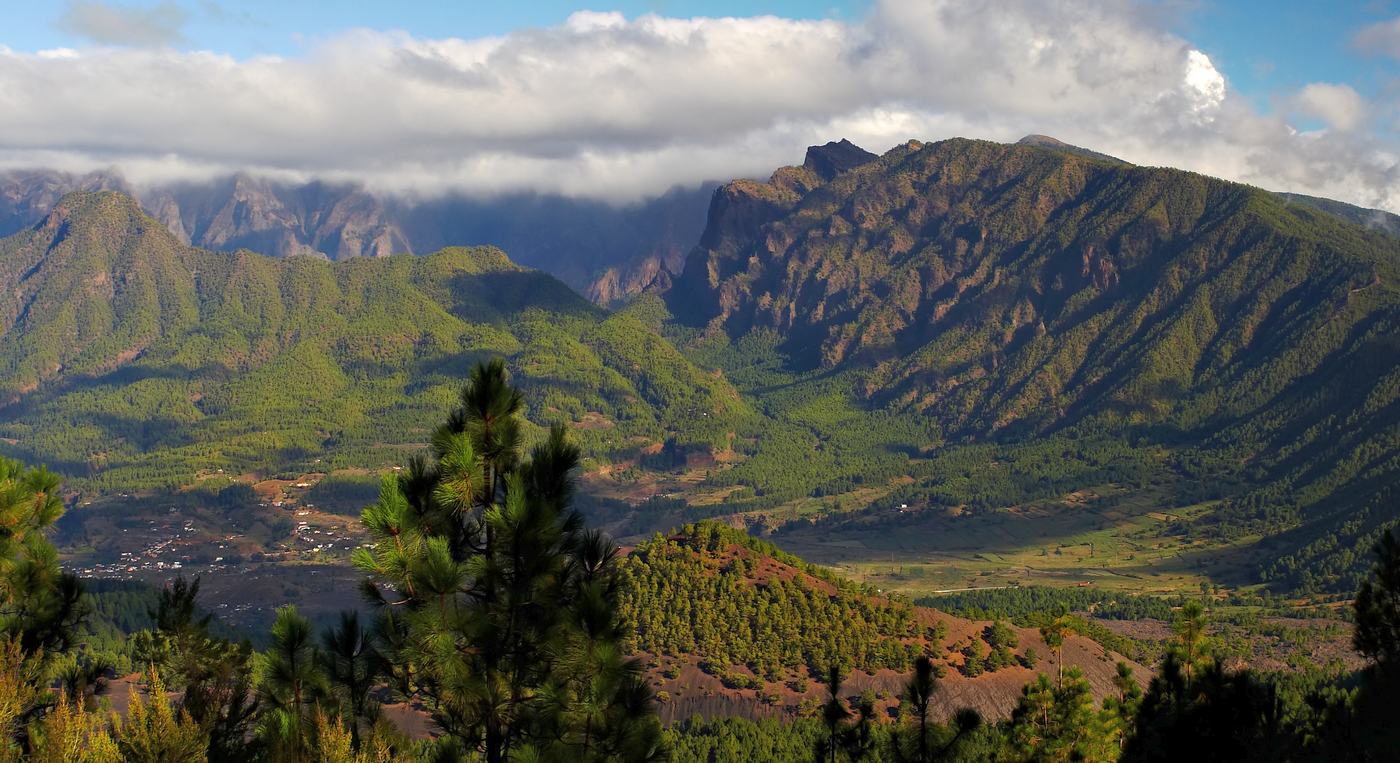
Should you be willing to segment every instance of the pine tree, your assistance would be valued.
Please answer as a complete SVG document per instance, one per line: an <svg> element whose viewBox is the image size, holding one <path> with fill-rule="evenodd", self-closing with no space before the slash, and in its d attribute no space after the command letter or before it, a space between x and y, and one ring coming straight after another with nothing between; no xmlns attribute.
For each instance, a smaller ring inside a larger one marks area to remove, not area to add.
<svg viewBox="0 0 1400 763"><path fill-rule="evenodd" d="M37 662L27 659L17 639L2 639L0 643L0 734L0 761L18 758L23 748L22 737L31 712L39 705L44 693L42 668Z"/></svg>
<svg viewBox="0 0 1400 763"><path fill-rule="evenodd" d="M197 602L200 585L199 577L191 582L178 576L172 583L162 588L158 595L156 609L147 609L156 629L176 639L201 638L207 637L212 615L197 616Z"/></svg>
<svg viewBox="0 0 1400 763"><path fill-rule="evenodd" d="M0 696L20 704L0 708L0 720L11 735L6 741L20 747L30 722L50 703L45 689L55 660L69 650L84 615L81 599L82 588L74 576L61 572L56 551L44 535L63 513L59 477L43 468L27 469L17 461L0 458L0 650L18 655L22 667L0 677L23 683L0 688Z"/></svg>
<svg viewBox="0 0 1400 763"><path fill-rule="evenodd" d="M249 739L259 708L249 668L252 661L252 650L249 644L236 644L210 636L211 614L200 615L198 610L199 578L191 581L178 577L160 591L155 608L147 610L156 628L133 635L134 652L153 669L168 665L173 687L184 689L181 707L200 727L208 739L207 757L215 763L246 759L249 751Z"/></svg>
<svg viewBox="0 0 1400 763"><path fill-rule="evenodd" d="M915 727L913 760L923 763L929 763L932 759L932 741L929 728L930 723L929 712L933 695L937 688L937 680L931 660L925 656L921 656L914 662L914 672L905 689L904 700L911 713Z"/></svg>
<svg viewBox="0 0 1400 763"><path fill-rule="evenodd" d="M315 718L315 736L317 741L312 759L316 763L408 763L416 758L400 750L395 750L389 743L384 734L372 733L368 739L358 740L345 728L346 724L318 709Z"/></svg>
<svg viewBox="0 0 1400 763"><path fill-rule="evenodd" d="M1387 529L1375 547L1378 559L1370 574L1358 590L1354 605L1355 617L1354 644L1358 652L1370 659L1385 671L1391 671L1400 666L1400 544L1392 530Z"/></svg>
<svg viewBox="0 0 1400 763"><path fill-rule="evenodd" d="M1110 713L1098 713L1089 685L1079 668L1070 668L1061 686L1053 686L1047 676L1040 674L1034 682L1024 687L1022 697L1013 714L1010 730L1011 739L1026 761L1116 761L1119 752L1111 724L1113 717Z"/></svg>
<svg viewBox="0 0 1400 763"><path fill-rule="evenodd" d="M873 732L875 721L875 698L873 692L867 690L860 695L854 704L856 717L854 724L847 730L843 744L848 757L853 762L863 760L875 751Z"/></svg>
<svg viewBox="0 0 1400 763"><path fill-rule="evenodd" d="M1120 660L1116 666L1116 673L1113 680L1117 695L1106 699L1104 705L1105 711L1113 715L1118 749L1122 750L1133 731L1142 697L1142 689L1133 675L1133 668Z"/></svg>
<svg viewBox="0 0 1400 763"><path fill-rule="evenodd" d="M36 763L119 763L125 759L112 733L111 725L103 713L88 709L80 702L70 701L69 695L60 693L54 706L39 720L33 724L29 738L29 748L26 760ZM4 760L17 760L18 756L0 756Z"/></svg>
<svg viewBox="0 0 1400 763"><path fill-rule="evenodd" d="M177 713L167 698L165 688L157 671L153 669L147 675L148 698L143 699L133 686L125 722L120 725L117 741L122 760L132 763L201 763L206 760L207 737L199 725L185 712Z"/></svg>
<svg viewBox="0 0 1400 763"><path fill-rule="evenodd" d="M959 759L958 755L959 745L983 728L983 718L974 708L961 708L955 712L952 722L952 734L937 752L937 759Z"/></svg>
<svg viewBox="0 0 1400 763"><path fill-rule="evenodd" d="M1175 638L1170 647L1174 664L1180 669L1185 687L1189 690L1201 671L1214 661L1209 652L1209 644L1207 630L1208 622L1203 603L1194 599L1185 603L1173 627Z"/></svg>
<svg viewBox="0 0 1400 763"><path fill-rule="evenodd" d="M1365 679L1349 713L1354 712L1357 741L1367 749L1372 759L1385 759L1400 748L1400 724L1395 724L1396 708L1400 706L1400 541L1392 529L1387 529L1375 547L1376 563L1358 590L1354 604L1355 622L1353 641L1356 649L1372 663L1362 674Z"/></svg>
<svg viewBox="0 0 1400 763"><path fill-rule="evenodd" d="M56 551L44 536L63 513L59 477L43 468L27 469L17 461L0 458L0 634L17 639L23 652L32 660L58 655L68 649L83 614L80 604L81 588L76 578L60 571Z"/></svg>
<svg viewBox="0 0 1400 763"><path fill-rule="evenodd" d="M207 639L198 659L191 661L187 669L182 707L203 728L209 739L207 754L211 763L230 763L247 760L254 746L252 738L261 707L250 668L254 663L252 648L248 643L236 644L216 639Z"/></svg>
<svg viewBox="0 0 1400 763"><path fill-rule="evenodd" d="M350 611L341 613L339 625L323 632L321 657L335 704L339 705L350 728L350 735L356 749L359 748L361 722L372 723L377 712L370 694L379 671L379 656L370 642L370 635L362 626L357 612Z"/></svg>
<svg viewBox="0 0 1400 763"><path fill-rule="evenodd" d="M586 760L653 760L665 755L650 693L635 662L623 656L614 545L586 529L572 506L579 451L557 425L526 459L521 459L523 395L510 384L503 364L496 361L476 367L448 421L434 433L430 457L413 459L400 477L383 482L380 499L361 516L376 545L355 554L355 565L372 576L365 589L381 606L379 640L393 663L392 683L429 701L439 727L467 748L479 751L488 763L498 763L513 755Z"/></svg>
<svg viewBox="0 0 1400 763"><path fill-rule="evenodd" d="M291 606L278 608L276 619L271 629L271 644L258 660L257 683L259 699L264 708L259 727L260 736L266 741L279 759L299 763L308 759L308 739L314 726L314 711L317 705L328 694L328 685L313 637L311 624Z"/></svg>
<svg viewBox="0 0 1400 763"><path fill-rule="evenodd" d="M1272 687L1259 681L1248 671L1228 672L1214 656L1208 633L1209 624L1202 603L1193 601L1184 605L1173 628L1175 634L1159 669L1140 702L1133 733L1123 746L1122 759L1128 761L1224 760L1273 759L1281 757L1274 748L1287 746L1288 734L1282 729L1281 706Z"/></svg>
<svg viewBox="0 0 1400 763"><path fill-rule="evenodd" d="M1075 630L1075 625L1073 620L1067 612L1061 612L1059 615L1041 625L1039 630L1043 641L1052 651L1055 656L1057 675L1056 687L1063 690L1064 682L1064 666L1062 656L1062 651L1067 635Z"/></svg>
<svg viewBox="0 0 1400 763"><path fill-rule="evenodd" d="M826 681L828 698L822 709L821 716L827 732L825 738L820 741L816 751L817 763L828 760L832 763L836 762L838 752L841 748L841 744L846 722L851 715L840 695L840 691L844 678L843 674L839 666L833 665L828 669Z"/></svg>

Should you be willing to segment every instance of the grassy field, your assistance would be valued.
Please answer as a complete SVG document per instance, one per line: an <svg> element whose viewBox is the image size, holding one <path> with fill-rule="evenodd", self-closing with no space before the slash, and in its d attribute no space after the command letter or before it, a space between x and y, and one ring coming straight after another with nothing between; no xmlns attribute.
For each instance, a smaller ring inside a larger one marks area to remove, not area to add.
<svg viewBox="0 0 1400 763"><path fill-rule="evenodd" d="M1254 539L1209 543L1188 540L1178 532L1182 525L1211 511L1213 503L1171 507L1167 490L1130 491L1109 484L1062 498L976 514L955 510L895 510L882 516L863 515L835 525L828 523L786 530L774 538L783 548L854 579L889 590L920 594L950 589L1034 584L1063 586L1084 584L1144 592L1198 591L1202 582L1241 584Z"/></svg>

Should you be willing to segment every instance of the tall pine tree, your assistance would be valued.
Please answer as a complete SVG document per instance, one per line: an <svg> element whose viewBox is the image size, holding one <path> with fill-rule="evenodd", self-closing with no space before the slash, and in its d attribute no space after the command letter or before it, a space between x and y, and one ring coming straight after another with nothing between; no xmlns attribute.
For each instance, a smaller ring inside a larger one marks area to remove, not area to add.
<svg viewBox="0 0 1400 763"><path fill-rule="evenodd" d="M385 479L379 501L361 517L376 546L356 553L355 564L371 576L366 589L381 606L381 645L394 665L393 685L427 699L440 728L490 763L511 759L652 761L666 756L651 696L636 662L624 656L617 607L616 550L610 542L586 529L572 506L579 452L558 425L523 459L522 393L511 385L503 363L496 361L476 367L449 419L434 435L430 457L414 459L399 477Z"/></svg>

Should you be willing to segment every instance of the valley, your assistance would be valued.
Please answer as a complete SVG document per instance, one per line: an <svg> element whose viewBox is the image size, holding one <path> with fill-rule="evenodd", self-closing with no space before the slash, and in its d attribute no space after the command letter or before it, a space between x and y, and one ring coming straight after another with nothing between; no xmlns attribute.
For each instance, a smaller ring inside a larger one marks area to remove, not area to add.
<svg viewBox="0 0 1400 763"><path fill-rule="evenodd" d="M335 554L331 543L308 549L259 485L331 473L322 492L343 518L374 497L376 478L426 441L428 421L472 359L503 352L541 402L529 419L570 423L587 452L583 479L590 515L629 541L697 519L722 518L855 578L915 595L941 589L1019 584L1084 585L1173 594L1206 584L1325 593L1355 572L1308 568L1309 537L1326 537L1347 509L1312 510L1345 473L1371 474L1369 492L1337 491L1345 508L1389 490L1388 462L1355 460L1397 427L1381 391L1395 368L1363 348L1388 341L1397 243L1308 206L1166 170L1148 170L1043 142L1012 146L949 141L899 147L880 158L846 143L811 148L804 166L780 169L767 184L739 180L717 191L705 232L673 285L605 313L494 249L450 250L419 258L351 259L336 264L194 250L113 191L35 197L24 215L48 214L5 241L12 274L27 266L5 332L10 402L0 415L5 452L60 468L79 502L71 522L103 529L107 514L159 516L169 495L181 511L215 502L206 534L248 556ZM1375 412L1357 434L1330 438L1308 395L1327 387L1316 360L1325 354L1379 386L1354 402ZM1258 285L1239 281L1252 246L1235 253L1229 237L1313 240L1324 230L1348 255L1315 267L1305 247ZM112 572L147 547L106 536L101 552L78 530L69 551ZM1364 335L1318 334L1308 311L1337 304ZM1241 223L1201 219L1201 202L1219 196ZM71 274L94 267L114 280L78 287ZM1139 281L1154 312L1124 312ZM1309 433L1287 452L1269 445L1292 431ZM1274 397L1250 397L1245 387L1265 380ZM213 552L199 548L167 564L188 564ZM1232 252L1213 264L1201 246ZM1254 464L1244 473L1225 466L1240 457ZM780 274L764 258L794 262ZM982 219L976 231L953 219Z"/></svg>

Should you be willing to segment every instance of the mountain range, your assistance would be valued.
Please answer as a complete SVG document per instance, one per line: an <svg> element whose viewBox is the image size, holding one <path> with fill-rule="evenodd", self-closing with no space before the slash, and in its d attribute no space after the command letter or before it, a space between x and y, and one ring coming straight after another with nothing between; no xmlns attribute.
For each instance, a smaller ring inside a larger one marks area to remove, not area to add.
<svg viewBox="0 0 1400 763"><path fill-rule="evenodd" d="M135 198L183 244L224 251L245 249L276 257L306 255L334 260L430 252L464 242L501 247L522 264L547 271L600 304L614 304L645 289L666 286L703 227L706 207L716 184L674 188L660 196L622 205L559 196L516 194L487 198L447 195L423 198L375 193L353 184L275 182L242 174L210 180L135 187L114 171L78 175L44 170L0 173L0 235L8 235L38 222L70 191L117 190Z"/></svg>
<svg viewBox="0 0 1400 763"><path fill-rule="evenodd" d="M531 420L574 423L595 471L640 505L643 529L686 517L724 515L772 529L794 521L828 535L859 531L871 511L899 527L892 506L985 513L1106 484L1170 492L1173 508L1200 505L1179 534L1250 549L1250 576L1300 590L1351 589L1374 535L1397 518L1393 497L1400 477L1400 239L1387 233L1393 216L1311 197L1281 195L1173 169L1140 167L1037 135L1013 145L958 139L901 145L879 156L844 141L810 148L803 165L622 209L560 199L402 201L325 185L284 186L239 176L223 183L141 192L140 204L114 175L9 174L0 185L0 221L12 235L0 241L0 432L6 452L55 465L95 492L178 486L216 470L265 474L306 468L381 468L421 442L471 360L503 354L538 401ZM378 256L478 238L516 243L524 268L496 248L445 249L426 256ZM710 197L702 231L687 220L698 197ZM611 313L570 290L570 285L605 303L633 297Z"/></svg>

